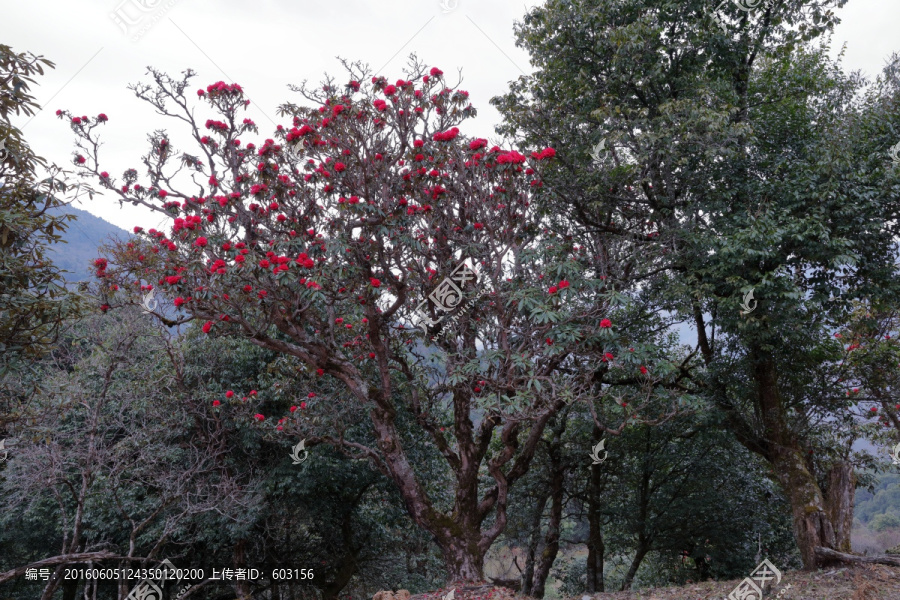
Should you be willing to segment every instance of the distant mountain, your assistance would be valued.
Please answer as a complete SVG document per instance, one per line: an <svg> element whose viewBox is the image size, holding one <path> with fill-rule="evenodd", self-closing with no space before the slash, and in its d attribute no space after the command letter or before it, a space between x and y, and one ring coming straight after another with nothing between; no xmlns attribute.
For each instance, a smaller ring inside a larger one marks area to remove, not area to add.
<svg viewBox="0 0 900 600"><path fill-rule="evenodd" d="M65 276L66 280L71 282L86 280L92 278L92 271L91 264L99 255L98 247L116 237L128 237L130 233L86 211L71 206L59 207L54 211L58 214L68 213L76 216L76 220L67 222L68 228L61 236L65 242L52 245L49 256L56 266L66 271Z"/></svg>

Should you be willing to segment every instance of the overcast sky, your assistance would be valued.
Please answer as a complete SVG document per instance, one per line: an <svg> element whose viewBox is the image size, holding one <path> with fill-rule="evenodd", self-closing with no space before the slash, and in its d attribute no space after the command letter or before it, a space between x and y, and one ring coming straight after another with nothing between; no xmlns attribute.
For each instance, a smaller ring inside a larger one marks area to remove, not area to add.
<svg viewBox="0 0 900 600"><path fill-rule="evenodd" d="M326 71L342 82L346 78L336 56L365 62L392 81L402 76L402 69L412 51L428 64L441 67L452 83L458 70L480 116L466 123L463 133L491 138L500 117L488 100L507 90L509 81L531 70L527 54L514 45L513 26L538 0L92 0L30 0L23 2L0 0L1 42L20 52L29 50L57 63L31 90L44 110L32 119L14 120L38 155L71 169L74 134L54 113L58 107L92 117L103 111L111 119L102 130L101 168L118 180L128 166L143 171L138 159L146 150L146 135L156 129L168 129L175 149L194 150L184 128L171 119L162 117L125 87L129 84L151 81L145 70L148 65L177 77L186 67L197 71L191 90L221 80L239 83L253 103L246 113L260 128L259 142L272 135L276 123L289 123L276 117L276 106L286 101L302 102L300 96L288 90L287 84L317 83ZM844 20L835 32L833 54L846 42L845 68L876 76L891 52L900 50L900 3L896 0L851 0L838 14ZM78 206L123 228L160 226L162 219L143 208L119 205L110 198L97 197L92 201L76 201ZM201 122L214 114L198 102L197 117Z"/></svg>

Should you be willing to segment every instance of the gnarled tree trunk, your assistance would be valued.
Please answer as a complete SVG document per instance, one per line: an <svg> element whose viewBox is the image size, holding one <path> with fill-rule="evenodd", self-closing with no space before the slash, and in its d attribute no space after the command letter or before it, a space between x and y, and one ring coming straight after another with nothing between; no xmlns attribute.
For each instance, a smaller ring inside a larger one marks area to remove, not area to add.
<svg viewBox="0 0 900 600"><path fill-rule="evenodd" d="M835 530L827 510L823 493L808 465L794 433L789 430L778 385L776 364L770 354L757 351L757 359L754 373L758 388L758 401L765 430L766 446L766 457L773 466L776 475L787 495L791 505L795 537L805 570L813 570L824 564L821 558L816 558L816 547L835 549Z"/></svg>
<svg viewBox="0 0 900 600"><path fill-rule="evenodd" d="M856 484L857 480L852 466L849 462L843 461L834 465L829 473L826 497L826 507L829 519L833 526L835 538L835 550L846 553L851 552L851 534Z"/></svg>

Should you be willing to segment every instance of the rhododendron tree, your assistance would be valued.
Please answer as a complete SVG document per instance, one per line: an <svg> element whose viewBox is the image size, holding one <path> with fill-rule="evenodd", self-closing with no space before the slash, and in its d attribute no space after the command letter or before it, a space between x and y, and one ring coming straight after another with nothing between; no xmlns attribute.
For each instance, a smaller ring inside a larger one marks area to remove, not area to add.
<svg viewBox="0 0 900 600"><path fill-rule="evenodd" d="M351 82L341 86L329 79L318 89L296 88L310 106L283 105L280 112L291 120L258 145L248 140L257 125L240 115L249 102L239 85L219 82L198 90L196 100L188 98L190 70L180 82L152 70L157 88L134 86L136 95L185 122L200 152L179 151L166 131L151 135L147 185L138 184L138 171L129 168L118 181L101 173L97 141L84 127L72 126L90 155L81 168L123 201L141 205L171 218L171 229L136 229L135 237L114 247L96 276L119 286L103 302L112 309L136 301L138 291L152 287L174 301L173 314L156 314L170 326L193 322L210 336L235 335L285 355L320 384L302 403L286 402L283 415L255 414L257 426L306 438L307 449L326 443L353 457L368 459L398 486L412 519L435 536L453 580L481 580L484 554L505 527L509 488L526 473L549 420L566 404L604 393L584 365L604 357L603 370L617 369L622 383L648 382L638 357L619 350L621 332L608 318L625 299L579 261L579 254L544 229L530 198L542 186L541 169L556 153L546 146L524 153L463 136L458 125L476 113L465 92L449 86L441 72L417 64L394 84L347 63ZM483 293L446 321L430 296L462 260L480 269ZM413 449L424 442L441 454L446 469L440 482L430 482ZM375 445L347 436L348 423L371 422ZM616 408L614 432L639 418L640 401L632 408ZM184 184L173 175L180 165L193 182ZM559 282L549 295L544 277ZM398 421L414 421L411 434ZM202 110L213 115L194 119Z"/></svg>

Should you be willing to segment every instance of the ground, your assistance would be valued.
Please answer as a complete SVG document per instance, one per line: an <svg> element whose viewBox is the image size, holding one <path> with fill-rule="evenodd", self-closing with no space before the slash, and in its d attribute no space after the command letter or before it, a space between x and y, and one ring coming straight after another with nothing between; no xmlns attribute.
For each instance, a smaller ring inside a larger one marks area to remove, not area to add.
<svg viewBox="0 0 900 600"><path fill-rule="evenodd" d="M840 568L809 572L795 571L785 573L781 582L767 591L763 600L867 600L900 600L900 568L876 565L851 568ZM732 581L706 582L666 588L653 588L630 592L601 593L590 595L581 595L566 600L599 600L726 600L741 580ZM517 598L514 592L505 588L484 586L455 589L453 600L513 600ZM424 594L414 595L408 600L441 600L450 592L450 588Z"/></svg>

